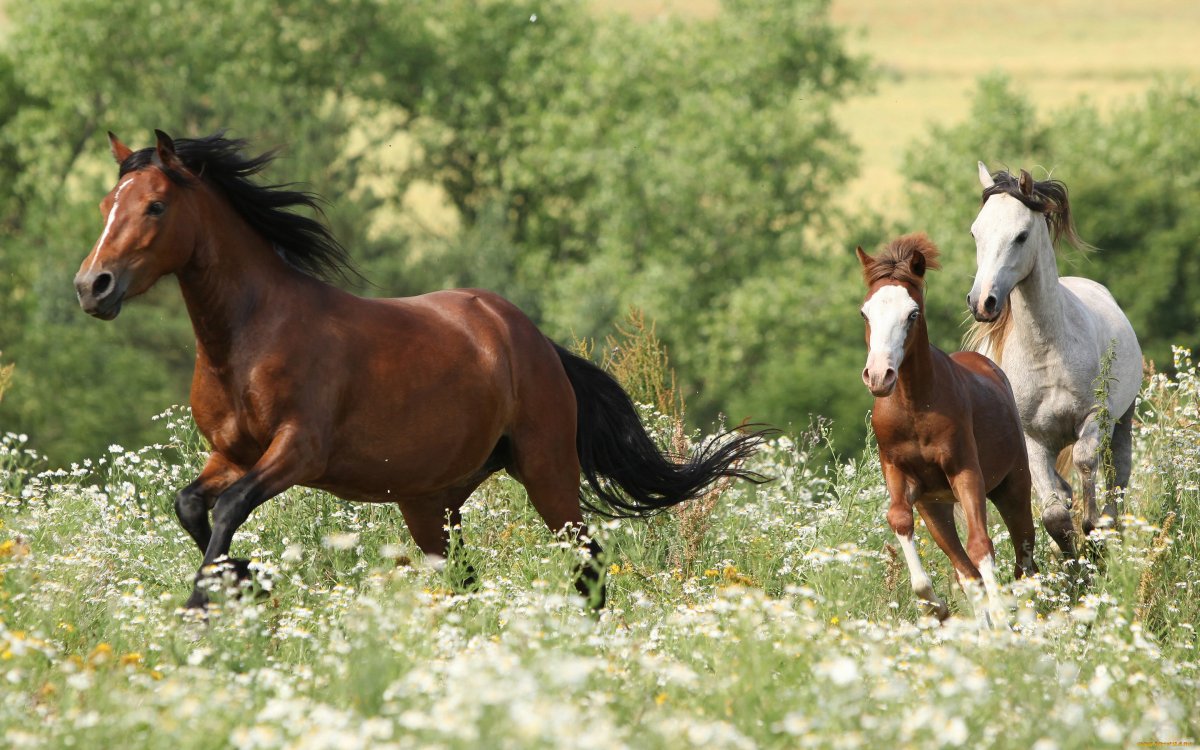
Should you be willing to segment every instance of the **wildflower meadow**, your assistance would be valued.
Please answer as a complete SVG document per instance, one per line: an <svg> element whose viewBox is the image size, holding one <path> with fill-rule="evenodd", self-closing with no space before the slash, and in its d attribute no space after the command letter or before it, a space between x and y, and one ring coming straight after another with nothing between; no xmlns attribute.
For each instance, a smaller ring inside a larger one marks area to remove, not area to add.
<svg viewBox="0 0 1200 750"><path fill-rule="evenodd" d="M1177 376L1151 375L1139 402L1134 477L1123 503L1122 530L1093 534L1087 563L1060 560L1039 528L1038 577L1012 582L1012 548L995 513L990 520L1011 617L1006 627L981 628L945 559L918 526L921 555L955 614L944 625L921 615L883 515L887 501L873 450L853 462L829 457L823 423L804 434L776 437L757 457L752 468L774 479L762 486L734 483L650 520L592 521L607 552L609 605L597 615L588 610L571 585L580 550L546 530L514 480L498 474L470 499L449 561L427 560L411 541L396 508L346 503L316 490L297 488L260 508L234 541L235 554L252 558L253 583L240 591L229 581L204 619L183 610L199 554L173 515L173 494L197 472L203 451L185 408L160 416L161 443L131 449L113 444L106 454L62 470L46 471L22 435L6 434L0 451L0 745L15 748L503 748L1004 747L1046 750L1194 742L1200 733L1196 624L1200 621L1200 376L1186 351L1177 350ZM664 443L681 441L668 417L645 408ZM478 573L474 588L463 585L465 562Z"/></svg>

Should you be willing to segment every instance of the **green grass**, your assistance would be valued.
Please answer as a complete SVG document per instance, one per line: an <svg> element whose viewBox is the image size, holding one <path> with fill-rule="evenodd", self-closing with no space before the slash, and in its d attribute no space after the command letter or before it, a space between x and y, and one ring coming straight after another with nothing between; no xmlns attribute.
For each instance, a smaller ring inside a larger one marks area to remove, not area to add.
<svg viewBox="0 0 1200 750"><path fill-rule="evenodd" d="M1200 376L1185 360L1175 381L1157 376L1142 397L1134 478L1123 535L1110 534L1089 586L1040 546L1041 577L1013 584L1007 534L993 527L1011 608L1009 628L981 630L941 554L926 541L921 553L957 615L943 625L919 617L903 568L890 550L878 461L871 453L855 464L826 459L820 435L776 440L754 465L777 480L760 488L734 484L699 525L674 512L646 521L594 524L608 552L610 607L597 618L585 610L570 585L577 550L547 532L513 479L494 477L473 497L464 514L462 554L481 575L478 591L456 592L452 574L425 563L392 507L348 504L316 491L296 489L260 508L236 538L234 553L256 560L259 596L227 591L206 623L180 612L199 555L173 518L172 496L200 465L199 445L183 410L165 418L163 444L132 451L116 446L91 465L36 476L18 471L35 461L11 435L0 452L0 486L10 487L0 519L0 742L11 747L267 748L370 747L755 747L952 746L1092 748L1197 738L1200 712L1196 706L1200 460L1194 415L1200 406Z"/></svg>

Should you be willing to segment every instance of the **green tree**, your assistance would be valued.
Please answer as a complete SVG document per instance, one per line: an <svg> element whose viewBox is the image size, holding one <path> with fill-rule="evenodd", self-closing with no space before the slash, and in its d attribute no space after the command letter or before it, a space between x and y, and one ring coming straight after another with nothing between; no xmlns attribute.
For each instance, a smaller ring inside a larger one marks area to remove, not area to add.
<svg viewBox="0 0 1200 750"><path fill-rule="evenodd" d="M1200 233L1200 216L1192 209L1200 200L1200 147L1191 131L1200 114L1200 91L1194 82L1164 80L1143 96L1103 114L1093 105L1082 101L1046 116L1038 116L1031 104L1002 77L982 78L968 121L949 127L935 127L908 152L905 169L914 183L908 194L913 224L927 228L946 254L947 275L962 293L947 295L944 318L963 320L965 308L961 301L974 270L974 244L967 231L979 207L980 192L975 165L981 158L991 168L1030 168L1040 180L1048 173L1068 184L1073 213L1081 236L1096 252L1083 252L1063 246L1059 252L1059 273L1090 277L1108 286L1131 319L1147 357L1169 368L1171 344L1200 345L1200 261L1193 250ZM953 347L954 341L942 337L942 343Z"/></svg>
<svg viewBox="0 0 1200 750"><path fill-rule="evenodd" d="M7 179L0 210L11 231L0 266L0 339L20 373L0 419L34 435L39 447L61 461L144 435L150 413L185 397L192 353L187 321L170 284L108 326L80 314L69 281L100 227L93 205L111 187L114 174L102 133L109 128L139 146L155 126L181 136L228 128L263 148L285 144L287 160L267 178L300 182L331 197L328 220L376 285L358 291L394 295L454 285L488 286L515 300L556 338L603 337L630 305L645 310L670 348L685 391L695 393L699 422L734 404L760 420L804 422L821 399L792 400L780 411L762 397L746 397L747 380L720 371L740 332L779 318L750 319L765 288L786 303L784 273L806 278L807 264L826 265L826 246L804 240L842 226L829 199L854 171L854 152L829 112L832 104L862 85L866 63L846 53L824 0L728 0L713 20L640 24L620 16L594 16L581 2L550 0L530 9L497 0L301 0L285 5L223 0L208 3L50 0L14 5L0 63L0 91L10 95L0 109L0 168ZM413 187L425 186L454 218L450 232L425 232L409 211ZM785 355L755 344L735 360L745 374L768 362L782 373L824 359L816 354ZM721 323L734 312L743 317L734 327Z"/></svg>

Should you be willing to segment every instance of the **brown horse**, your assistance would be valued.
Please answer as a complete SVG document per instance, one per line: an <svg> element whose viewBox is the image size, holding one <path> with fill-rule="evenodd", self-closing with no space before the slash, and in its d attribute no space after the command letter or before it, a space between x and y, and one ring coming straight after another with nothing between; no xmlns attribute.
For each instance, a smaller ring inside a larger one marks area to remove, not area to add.
<svg viewBox="0 0 1200 750"><path fill-rule="evenodd" d="M531 502L550 528L576 534L592 553L575 584L598 607L604 603L597 543L588 537L581 512L580 471L606 509L588 506L611 515L646 515L691 498L721 477L759 478L738 467L760 442L761 434L725 435L680 464L663 455L643 428L626 393L607 373L552 343L513 305L486 290L454 290L401 299L364 299L341 290L325 280L351 272L346 253L321 223L287 209L316 206L313 195L251 181L273 156L243 157L244 142L217 136L177 141L157 130L157 146L133 152L109 133L111 150L120 167L118 183L100 204L106 225L74 280L81 307L105 321L167 273L176 275L196 335L196 360L191 396L194 419L212 450L199 477L177 494L176 515L204 554L188 607L207 604L203 581L228 554L234 533L256 507L295 484L319 488L350 500L396 503L422 551L443 556L448 552L447 519L457 524L462 504L486 477L503 468L524 484ZM232 560L234 571L245 577L247 562Z"/></svg>
<svg viewBox="0 0 1200 750"><path fill-rule="evenodd" d="M939 268L937 249L924 234L911 234L895 239L875 259L856 249L868 290L862 309L869 352L861 378L875 397L871 420L878 442L882 470L891 501L887 519L904 553L914 592L940 620L950 614L922 567L914 541L913 507L920 513L931 535L952 563L965 589L981 579L988 597L992 622L1004 618L994 573L994 548L987 530L985 496L991 498L1010 532L1016 553L1016 577L1037 571L1033 562L1034 530L1031 509L1031 481L1018 412L1007 378L991 360L972 352L945 353L930 345L924 314L925 270ZM955 529L954 502L960 502L967 528L967 547L965 551Z"/></svg>

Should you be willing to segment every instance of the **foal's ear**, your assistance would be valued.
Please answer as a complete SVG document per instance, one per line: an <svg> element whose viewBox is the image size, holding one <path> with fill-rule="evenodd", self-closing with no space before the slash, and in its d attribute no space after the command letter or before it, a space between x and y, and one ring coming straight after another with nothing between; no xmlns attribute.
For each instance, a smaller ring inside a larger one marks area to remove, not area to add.
<svg viewBox="0 0 1200 750"><path fill-rule="evenodd" d="M924 277L926 270L927 264L925 256L920 250L914 250L911 255L909 262L910 269L914 275L920 278Z"/></svg>
<svg viewBox="0 0 1200 750"><path fill-rule="evenodd" d="M177 171L187 172L186 168L176 154L174 140L164 132L156 129L156 157L163 167Z"/></svg>
<svg viewBox="0 0 1200 750"><path fill-rule="evenodd" d="M118 165L122 164L132 153L132 150L120 141L114 133L108 130L107 134L111 152Z"/></svg>
<svg viewBox="0 0 1200 750"><path fill-rule="evenodd" d="M994 186L994 180L991 175L986 166L982 161L978 161L978 174L981 185L985 190Z"/></svg>
<svg viewBox="0 0 1200 750"><path fill-rule="evenodd" d="M1019 179L1019 186L1021 193L1027 197L1032 197L1034 188L1034 181L1030 173L1022 168Z"/></svg>
<svg viewBox="0 0 1200 750"><path fill-rule="evenodd" d="M864 269L868 268L874 264L874 259L867 255L859 245L856 249L856 255L860 263Z"/></svg>

